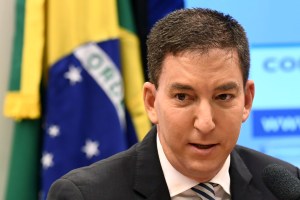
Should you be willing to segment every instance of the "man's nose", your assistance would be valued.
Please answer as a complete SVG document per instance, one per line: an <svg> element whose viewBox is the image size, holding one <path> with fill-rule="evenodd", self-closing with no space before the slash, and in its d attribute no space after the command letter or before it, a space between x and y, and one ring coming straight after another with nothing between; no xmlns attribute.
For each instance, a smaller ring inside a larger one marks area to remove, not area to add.
<svg viewBox="0 0 300 200"><path fill-rule="evenodd" d="M214 119L212 106L211 106L210 102L206 101L202 101L199 105L196 110L195 115L194 127L201 133L209 133L215 128L215 124Z"/></svg>

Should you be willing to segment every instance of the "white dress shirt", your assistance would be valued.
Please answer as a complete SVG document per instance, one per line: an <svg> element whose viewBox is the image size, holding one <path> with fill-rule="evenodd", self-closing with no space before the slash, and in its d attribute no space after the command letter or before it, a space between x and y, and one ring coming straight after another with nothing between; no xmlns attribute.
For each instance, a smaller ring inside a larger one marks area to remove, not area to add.
<svg viewBox="0 0 300 200"><path fill-rule="evenodd" d="M191 188L200 183L182 174L175 169L170 163L166 157L161 144L158 135L157 137L157 145L158 153L160 161L166 182L169 190L170 196L172 200L186 200L199 199L196 194ZM229 174L230 158L230 154L226 160L223 166L216 176L209 181L218 184L218 186L214 188L216 196L215 200L230 200L230 178Z"/></svg>

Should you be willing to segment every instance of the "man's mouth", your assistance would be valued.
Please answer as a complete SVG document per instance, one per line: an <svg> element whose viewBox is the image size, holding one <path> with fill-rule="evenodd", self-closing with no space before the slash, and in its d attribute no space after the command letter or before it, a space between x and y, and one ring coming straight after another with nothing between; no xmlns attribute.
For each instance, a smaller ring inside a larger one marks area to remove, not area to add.
<svg viewBox="0 0 300 200"><path fill-rule="evenodd" d="M215 146L215 144L210 144L206 145L200 144L191 144L194 146L199 149L209 149Z"/></svg>

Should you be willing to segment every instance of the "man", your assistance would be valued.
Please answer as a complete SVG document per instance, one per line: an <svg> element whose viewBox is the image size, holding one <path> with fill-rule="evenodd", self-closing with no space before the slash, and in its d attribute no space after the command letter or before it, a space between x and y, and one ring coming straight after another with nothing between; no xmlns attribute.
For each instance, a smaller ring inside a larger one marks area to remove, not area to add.
<svg viewBox="0 0 300 200"><path fill-rule="evenodd" d="M203 199L232 199L271 200L276 198L267 188L264 184L261 177L262 170L269 164L274 163L280 164L299 177L299 169L287 163L249 149L236 145L240 131L241 125L248 117L251 109L254 96L254 82L248 79L250 63L248 42L244 30L239 23L229 16L218 12L206 9L188 9L175 11L157 23L152 30L148 38L148 62L150 82L144 83L144 101L146 110L150 119L155 126L142 141L126 151L96 163L90 166L72 171L55 182L50 189L48 199L83 199L87 200L144 199L171 199L175 200L192 199L200 199L199 195L204 195Z"/></svg>

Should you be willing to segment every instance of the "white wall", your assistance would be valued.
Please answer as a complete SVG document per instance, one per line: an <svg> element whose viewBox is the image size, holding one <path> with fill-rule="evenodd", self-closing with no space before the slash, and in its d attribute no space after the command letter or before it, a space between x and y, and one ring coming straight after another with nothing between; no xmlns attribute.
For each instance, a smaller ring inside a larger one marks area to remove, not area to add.
<svg viewBox="0 0 300 200"><path fill-rule="evenodd" d="M13 41L14 21L15 17L15 0L0 0L0 199L4 199L7 178L10 153L11 149L12 135L12 120L8 119L3 116L3 103L5 92L8 87L9 76L10 70L10 64L11 56Z"/></svg>

